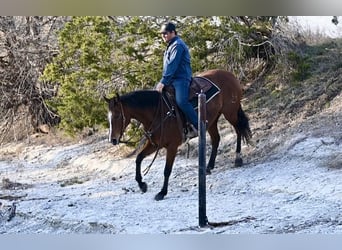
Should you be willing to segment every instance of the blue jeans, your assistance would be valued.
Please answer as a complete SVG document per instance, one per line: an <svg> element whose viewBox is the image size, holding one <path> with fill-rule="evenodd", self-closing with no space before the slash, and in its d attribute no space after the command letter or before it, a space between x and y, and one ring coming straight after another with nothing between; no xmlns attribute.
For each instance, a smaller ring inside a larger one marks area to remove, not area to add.
<svg viewBox="0 0 342 250"><path fill-rule="evenodd" d="M196 111L194 109L189 101L189 89L190 81L180 80L175 80L171 83L174 87L175 91L175 96L178 107L182 110L189 122L194 125L195 128L198 129L198 115Z"/></svg>

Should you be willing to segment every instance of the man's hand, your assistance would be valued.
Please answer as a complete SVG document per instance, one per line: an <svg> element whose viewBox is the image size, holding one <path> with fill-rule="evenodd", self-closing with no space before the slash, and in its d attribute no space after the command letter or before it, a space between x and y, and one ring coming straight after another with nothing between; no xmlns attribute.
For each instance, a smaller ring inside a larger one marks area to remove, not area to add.
<svg viewBox="0 0 342 250"><path fill-rule="evenodd" d="M159 82L156 86L156 90L161 93L163 89L164 85L163 83Z"/></svg>

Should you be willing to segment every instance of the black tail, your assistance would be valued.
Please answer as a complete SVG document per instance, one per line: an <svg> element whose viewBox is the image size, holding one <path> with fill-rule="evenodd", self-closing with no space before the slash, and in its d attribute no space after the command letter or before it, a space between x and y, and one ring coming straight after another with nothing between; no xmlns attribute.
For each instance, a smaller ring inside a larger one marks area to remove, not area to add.
<svg viewBox="0 0 342 250"><path fill-rule="evenodd" d="M238 112L238 119L237 128L242 138L245 143L250 144L250 141L252 137L252 133L249 126L249 120L248 118L240 106Z"/></svg>

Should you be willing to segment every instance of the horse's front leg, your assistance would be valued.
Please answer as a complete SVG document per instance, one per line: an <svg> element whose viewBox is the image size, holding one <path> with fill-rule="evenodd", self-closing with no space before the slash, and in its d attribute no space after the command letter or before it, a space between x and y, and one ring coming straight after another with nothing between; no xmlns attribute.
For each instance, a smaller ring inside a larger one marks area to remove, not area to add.
<svg viewBox="0 0 342 250"><path fill-rule="evenodd" d="M220 137L217 126L217 119L209 129L208 127L208 132L210 136L211 140L212 147L209 161L208 162L207 168L206 170L207 174L210 174L215 165L215 162L217 154L217 150L219 145L220 139Z"/></svg>
<svg viewBox="0 0 342 250"><path fill-rule="evenodd" d="M177 151L177 147L175 148L169 148L171 147L167 148L166 161L164 169L164 181L163 186L160 192L155 196L155 200L159 201L160 200L164 199L168 191L168 184L170 175L172 171L173 164L176 156Z"/></svg>
<svg viewBox="0 0 342 250"><path fill-rule="evenodd" d="M136 160L136 172L135 179L138 183L139 187L144 194L147 190L147 185L146 183L142 181L141 168L141 164L144 158L152 153L156 151L156 147L154 146L148 141L145 145L141 152L137 155Z"/></svg>

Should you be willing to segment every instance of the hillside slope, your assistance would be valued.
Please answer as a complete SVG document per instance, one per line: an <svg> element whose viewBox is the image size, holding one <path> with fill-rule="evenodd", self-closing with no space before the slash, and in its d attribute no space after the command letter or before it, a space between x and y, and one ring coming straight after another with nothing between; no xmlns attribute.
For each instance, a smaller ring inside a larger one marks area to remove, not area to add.
<svg viewBox="0 0 342 250"><path fill-rule="evenodd" d="M247 86L243 107L249 116L253 135L253 146L244 145L242 149L245 164L240 168L233 168L235 136L230 125L221 121L220 130L222 137L215 170L207 178L207 215L210 222L228 222L224 227L198 229L197 139L190 140L190 158L186 157L188 148L185 144L180 148L170 180L169 192L164 201L157 202L152 199L162 186L164 152L160 153L145 179L149 186L148 192L142 195L134 179L136 159L124 157L130 151L123 145L115 147L108 143L105 134L89 137L77 143L59 141L52 135L31 137L31 143L21 142L4 145L0 151L0 209L0 233L112 233L116 234L133 233L290 233L342 233L342 218L340 212L342 208L342 71L341 46L338 41L317 47L309 47L311 55L310 76L303 81L283 83L277 75ZM150 163L153 155L144 160L144 167Z"/></svg>
<svg viewBox="0 0 342 250"><path fill-rule="evenodd" d="M258 158L271 154L275 147L284 143L283 135L293 133L309 133L322 135L341 136L340 120L341 110L341 102L340 98L342 90L342 40L334 40L321 44L308 46L307 44L303 49L303 61L300 63L309 65L306 73L307 77L302 81L296 80L283 76L284 72L288 74L294 74L293 69L282 72L276 72L261 83L255 82L256 88L252 84L246 91L246 97L244 105L250 117L253 129L256 146L249 155Z"/></svg>

